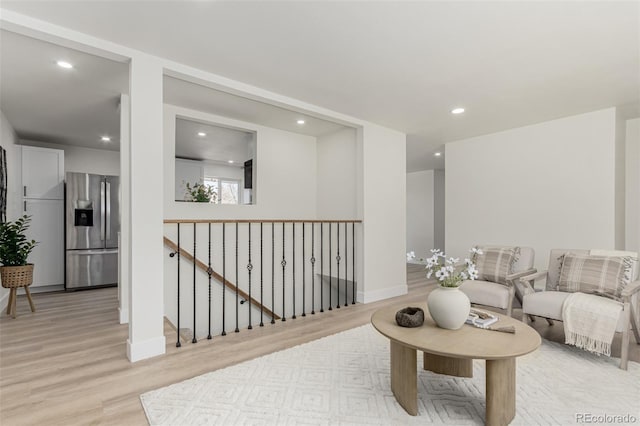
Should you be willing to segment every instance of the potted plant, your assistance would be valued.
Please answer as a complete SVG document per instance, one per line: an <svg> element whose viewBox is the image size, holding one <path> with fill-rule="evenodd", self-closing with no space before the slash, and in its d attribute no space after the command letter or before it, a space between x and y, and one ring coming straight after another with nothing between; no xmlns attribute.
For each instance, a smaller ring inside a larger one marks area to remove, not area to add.
<svg viewBox="0 0 640 426"><path fill-rule="evenodd" d="M185 193L185 199L188 201L210 203L217 203L217 194L211 186L206 185L202 183L197 182L192 185L187 182L185 185L186 188Z"/></svg>
<svg viewBox="0 0 640 426"><path fill-rule="evenodd" d="M28 256L38 243L34 240L28 240L25 233L30 224L31 217L25 215L12 222L11 221L0 224L0 262L3 266L0 267L0 277L2 281L2 287L9 288L26 287L32 284L33 278L33 269L34 265L27 263Z"/></svg>

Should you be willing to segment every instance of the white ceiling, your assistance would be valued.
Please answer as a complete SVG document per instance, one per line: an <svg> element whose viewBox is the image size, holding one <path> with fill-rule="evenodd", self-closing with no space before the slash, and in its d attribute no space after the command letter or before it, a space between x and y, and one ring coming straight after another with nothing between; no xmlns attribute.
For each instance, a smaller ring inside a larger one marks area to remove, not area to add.
<svg viewBox="0 0 640 426"><path fill-rule="evenodd" d="M135 1L51 2L2 0L3 7L279 93L406 132L408 136L407 163L409 171L442 166L442 159L435 161L431 153L446 142L616 105L638 104L639 92L639 2L541 2L537 1L401 2L198 2L171 1L157 2ZM455 117L448 112L455 106L465 106L467 113Z"/></svg>
<svg viewBox="0 0 640 426"><path fill-rule="evenodd" d="M251 158L249 146L254 137L253 132L228 128L200 122L178 118L176 122L176 147L175 156L181 158L199 160L208 160L231 166L243 166L244 162ZM206 136L198 136L201 131ZM233 160L233 165L227 162Z"/></svg>
<svg viewBox="0 0 640 426"><path fill-rule="evenodd" d="M128 93L128 64L113 61L2 30L0 36L0 107L22 140L23 139L112 150L119 150L120 116L118 108L121 93ZM73 63L74 69L62 69L55 64L59 59ZM100 140L102 136L111 136L111 143L105 143Z"/></svg>

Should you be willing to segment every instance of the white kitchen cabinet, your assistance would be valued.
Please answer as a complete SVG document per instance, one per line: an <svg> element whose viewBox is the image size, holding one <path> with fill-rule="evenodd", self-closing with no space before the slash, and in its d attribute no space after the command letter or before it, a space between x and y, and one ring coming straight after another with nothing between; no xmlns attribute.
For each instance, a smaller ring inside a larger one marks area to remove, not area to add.
<svg viewBox="0 0 640 426"><path fill-rule="evenodd" d="M29 199L33 198L42 199L64 199L64 150L25 146L22 146L22 183L23 197Z"/></svg>
<svg viewBox="0 0 640 426"><path fill-rule="evenodd" d="M32 287L59 285L64 285L64 209L63 200L36 199L24 199L23 204L24 214L31 215L31 223L26 235L29 240L35 240L39 242L27 260L34 265L34 274Z"/></svg>
<svg viewBox="0 0 640 426"><path fill-rule="evenodd" d="M64 150L24 146L22 150L21 173L23 192L22 204L23 214L31 216L31 223L27 233L28 238L39 242L27 260L34 265L34 275L32 287L57 286L64 285L64 164Z"/></svg>

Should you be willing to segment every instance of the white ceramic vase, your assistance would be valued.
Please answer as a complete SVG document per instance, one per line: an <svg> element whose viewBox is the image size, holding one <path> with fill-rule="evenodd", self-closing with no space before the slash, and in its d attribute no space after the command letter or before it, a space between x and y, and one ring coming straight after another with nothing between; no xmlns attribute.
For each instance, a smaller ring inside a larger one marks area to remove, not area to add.
<svg viewBox="0 0 640 426"><path fill-rule="evenodd" d="M428 295L427 302L429 313L438 326L445 329L456 330L462 327L468 317L470 310L470 299L457 287L445 287L439 286Z"/></svg>

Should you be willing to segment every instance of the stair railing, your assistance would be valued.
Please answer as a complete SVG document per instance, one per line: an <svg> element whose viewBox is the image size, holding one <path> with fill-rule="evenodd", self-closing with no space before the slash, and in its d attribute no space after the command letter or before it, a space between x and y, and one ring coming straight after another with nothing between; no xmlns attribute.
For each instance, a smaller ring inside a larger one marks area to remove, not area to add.
<svg viewBox="0 0 640 426"><path fill-rule="evenodd" d="M241 325L249 330L253 329L254 315L259 313L259 326L264 327L265 319L274 325L277 321L296 320L299 314L304 317L328 310L338 309L356 303L357 286L356 271L356 226L361 220L203 220L170 219L163 221L167 226L165 232L175 235L175 243L170 236L164 236L164 244L169 250L169 256L176 259L176 346L181 347L181 321L191 320L192 332L192 343L197 343L199 326L198 313L199 299L206 290L207 320L207 339L212 339L214 334L227 335L227 320L235 321L234 331L239 333ZM187 319L182 312L192 306L192 318ZM180 264L191 272L188 279ZM186 292L192 303L180 297ZM240 317L246 302L248 309ZM207 250L198 250L204 244ZM185 279L192 282L185 285ZM259 250L259 256L253 251Z"/></svg>

